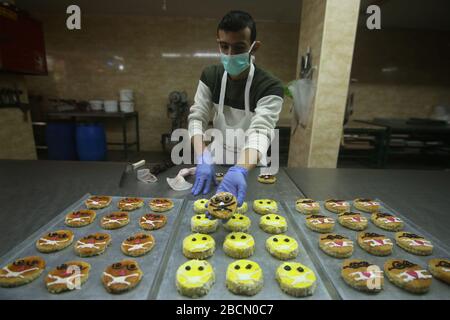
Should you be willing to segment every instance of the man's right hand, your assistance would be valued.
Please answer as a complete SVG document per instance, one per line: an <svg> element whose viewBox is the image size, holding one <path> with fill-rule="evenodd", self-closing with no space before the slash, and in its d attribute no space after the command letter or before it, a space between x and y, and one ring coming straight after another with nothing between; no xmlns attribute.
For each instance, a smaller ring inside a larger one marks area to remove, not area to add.
<svg viewBox="0 0 450 320"><path fill-rule="evenodd" d="M215 184L215 175L213 161L210 153L206 148L201 155L197 156L197 160L196 175L195 182L192 189L192 194L197 195L201 193L206 194L210 191L212 182Z"/></svg>

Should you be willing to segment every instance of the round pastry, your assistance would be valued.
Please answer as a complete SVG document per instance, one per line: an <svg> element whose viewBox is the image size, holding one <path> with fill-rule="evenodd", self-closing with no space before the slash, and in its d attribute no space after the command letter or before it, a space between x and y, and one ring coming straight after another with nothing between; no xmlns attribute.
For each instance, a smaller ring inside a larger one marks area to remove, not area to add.
<svg viewBox="0 0 450 320"><path fill-rule="evenodd" d="M393 245L392 241L388 238L386 236L371 232L360 232L358 234L357 241L360 247L364 250L371 254L379 256L386 256L391 254L393 249Z"/></svg>
<svg viewBox="0 0 450 320"><path fill-rule="evenodd" d="M345 212L338 215L338 222L343 226L347 228L352 230L359 231L365 230L368 226L368 220L359 213L351 212Z"/></svg>
<svg viewBox="0 0 450 320"><path fill-rule="evenodd" d="M199 199L194 202L193 207L194 213L199 214L204 214L207 212L207 208L208 200L206 199Z"/></svg>
<svg viewBox="0 0 450 320"><path fill-rule="evenodd" d="M32 282L40 276L44 270L46 265L45 260L38 256L28 256L26 257L20 258L9 264L0 269L0 287L4 287L8 288L17 287Z"/></svg>
<svg viewBox="0 0 450 320"><path fill-rule="evenodd" d="M268 233L273 234L278 234L283 233L287 231L287 223L285 218L279 215L275 214L266 214L268 215L261 216L259 225L262 230Z"/></svg>
<svg viewBox="0 0 450 320"><path fill-rule="evenodd" d="M335 224L335 222L333 218L321 215L319 215L313 214L315 215L310 215L305 218L306 226L310 229L317 232L322 233L327 233L331 232L334 228Z"/></svg>
<svg viewBox="0 0 450 320"><path fill-rule="evenodd" d="M36 246L39 252L48 253L58 251L63 249L67 247L72 244L74 236L73 232L69 230L59 230L47 233L40 238L36 241Z"/></svg>
<svg viewBox="0 0 450 320"><path fill-rule="evenodd" d="M350 260L345 260L342 265L341 274L342 277L347 284L353 288L362 291L372 293L376 293L380 292L383 288L384 284L384 279L383 272L378 266L368 262L369 261L352 259Z"/></svg>
<svg viewBox="0 0 450 320"><path fill-rule="evenodd" d="M149 203L149 205L152 211L157 212L162 212L170 210L174 207L174 204L172 200L165 198L154 198L156 199L152 199Z"/></svg>
<svg viewBox="0 0 450 320"><path fill-rule="evenodd" d="M397 217L387 213L383 213L375 212L371 214L371 221L377 226L385 230L392 231L399 231L403 229L404 225L403 221Z"/></svg>
<svg viewBox="0 0 450 320"><path fill-rule="evenodd" d="M223 244L223 249L225 253L229 256L233 258L241 259L250 257L254 252L255 246L255 242L253 237L249 234L241 232L232 232L226 236L225 240Z"/></svg>
<svg viewBox="0 0 450 320"><path fill-rule="evenodd" d="M191 219L191 228L192 232L201 233L212 233L216 231L218 226L218 220L216 219L210 219L205 215L207 214L196 214L198 215L194 215Z"/></svg>
<svg viewBox="0 0 450 320"><path fill-rule="evenodd" d="M186 296L192 298L197 298L203 296L207 294L214 283L215 279L215 274L212 265L208 261L204 260L189 260L180 266L177 271L176 276L176 286L178 291L181 295Z"/></svg>
<svg viewBox="0 0 450 320"><path fill-rule="evenodd" d="M146 214L140 218L139 224L142 229L147 230L155 230L163 228L166 224L167 222L167 218L165 215L161 214L153 214L149 213L151 214Z"/></svg>
<svg viewBox="0 0 450 320"><path fill-rule="evenodd" d="M266 241L266 248L271 255L280 260L287 260L295 258L298 254L298 245L297 241L293 238L285 235L276 235L269 237Z"/></svg>
<svg viewBox="0 0 450 320"><path fill-rule="evenodd" d="M197 233L187 236L183 241L183 253L187 258L192 259L205 259L213 255L215 250L215 241L210 235Z"/></svg>
<svg viewBox="0 0 450 320"><path fill-rule="evenodd" d="M237 208L237 201L234 195L228 192L222 192L214 195L209 201L207 210L210 214L216 218L221 219L229 219L235 212Z"/></svg>
<svg viewBox="0 0 450 320"><path fill-rule="evenodd" d="M124 254L129 256L136 257L144 255L152 250L155 245L155 240L153 235L140 232L129 237L122 242L121 246L121 250Z"/></svg>
<svg viewBox="0 0 450 320"><path fill-rule="evenodd" d="M431 242L423 237L409 232L401 232L396 232L395 237L397 245L403 249L411 253L418 255L426 256L427 255L431 255L433 251L433 246Z"/></svg>
<svg viewBox="0 0 450 320"><path fill-rule="evenodd" d="M428 292L432 282L432 275L426 270L420 266L411 262L406 260L394 259L390 259L385 262L384 267L384 271L391 282L397 286L407 291L414 293L424 293Z"/></svg>
<svg viewBox="0 0 450 320"><path fill-rule="evenodd" d="M352 241L348 237L333 233L330 233L319 236L319 247L327 254L333 257L340 258L346 258L350 257L353 253L354 246Z"/></svg>
<svg viewBox="0 0 450 320"><path fill-rule="evenodd" d="M138 264L135 260L123 260L119 262L113 264L107 267L103 273L101 280L106 290L110 293L122 293L131 290L137 286L143 277L143 273L140 268Z"/></svg>
<svg viewBox="0 0 450 320"><path fill-rule="evenodd" d="M258 199L253 201L253 210L257 213L263 215L272 213L274 214L278 213L278 209L277 202L273 200L267 199Z"/></svg>
<svg viewBox="0 0 450 320"><path fill-rule="evenodd" d="M349 202L345 201L346 200L329 199L325 201L324 205L326 209L330 211L335 213L339 213L346 212L350 210L350 206Z"/></svg>
<svg viewBox="0 0 450 320"><path fill-rule="evenodd" d="M106 207L110 205L112 198L109 196L90 196L85 202L86 207L89 209L101 209Z"/></svg>
<svg viewBox="0 0 450 320"><path fill-rule="evenodd" d="M77 289L81 289L81 286L88 280L89 276L89 272L91 268L90 264L82 261L70 261L65 263L58 266L50 271L45 278L45 282L48 292L56 294Z"/></svg>
<svg viewBox="0 0 450 320"><path fill-rule="evenodd" d="M231 263L228 266L226 274L226 286L231 292L235 294L240 295L252 296L256 294L262 289L264 281L263 276L263 272L259 265L255 262L250 260L238 260Z"/></svg>
<svg viewBox="0 0 450 320"><path fill-rule="evenodd" d="M236 209L236 213L243 214L247 213L248 209L248 205L247 202L244 201L241 206Z"/></svg>
<svg viewBox="0 0 450 320"><path fill-rule="evenodd" d="M316 277L313 271L307 267L299 263L293 262L284 262L277 268L276 273L276 278L283 292L295 297L303 297L313 295L314 291L316 287Z"/></svg>
<svg viewBox="0 0 450 320"><path fill-rule="evenodd" d="M80 210L72 212L71 212L65 216L65 223L67 226L74 227L80 227L85 226L90 224L94 221L96 216L96 212L93 210Z"/></svg>
<svg viewBox="0 0 450 320"><path fill-rule="evenodd" d="M353 204L356 209L361 211L370 213L377 212L380 210L380 203L371 199L358 198L353 201Z"/></svg>
<svg viewBox="0 0 450 320"><path fill-rule="evenodd" d="M142 207L144 204L144 203L143 199L139 198L131 197L127 197L122 199L118 202L118 208L121 210L128 211L132 211Z"/></svg>
<svg viewBox="0 0 450 320"><path fill-rule="evenodd" d="M81 257L89 257L99 255L105 252L106 248L107 248L111 241L111 235L104 233L96 233L89 235L85 236L77 241L75 244L74 249L77 255Z"/></svg>
<svg viewBox="0 0 450 320"><path fill-rule="evenodd" d="M439 259L431 259L428 263L428 268L431 274L438 279L448 284L450 284L450 260L448 259L441 259L437 258Z"/></svg>
<svg viewBox="0 0 450 320"><path fill-rule="evenodd" d="M251 225L251 220L246 216L241 214L235 213L227 222L223 224L223 225L226 230L238 232L247 232Z"/></svg>
<svg viewBox="0 0 450 320"><path fill-rule="evenodd" d="M220 182L222 181L224 177L224 173L218 172L216 173L215 174L216 182Z"/></svg>
<svg viewBox="0 0 450 320"><path fill-rule="evenodd" d="M102 218L100 222L101 227L108 230L117 229L123 227L129 223L129 214L126 212L114 212L102 217Z"/></svg>
<svg viewBox="0 0 450 320"><path fill-rule="evenodd" d="M267 184L272 184L276 182L276 176L274 175L260 175L258 176L258 180L260 183Z"/></svg>
<svg viewBox="0 0 450 320"><path fill-rule="evenodd" d="M296 202L296 210L301 213L309 215L312 214L316 214L320 212L320 206L318 202L311 199L298 199Z"/></svg>

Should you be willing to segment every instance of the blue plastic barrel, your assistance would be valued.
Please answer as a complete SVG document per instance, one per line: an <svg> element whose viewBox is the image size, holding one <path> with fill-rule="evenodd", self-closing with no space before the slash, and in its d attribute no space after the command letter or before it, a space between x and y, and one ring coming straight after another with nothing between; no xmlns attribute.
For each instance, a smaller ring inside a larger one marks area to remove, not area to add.
<svg viewBox="0 0 450 320"><path fill-rule="evenodd" d="M102 161L106 160L106 139L105 132L104 128L102 124L78 124L76 130L76 144L77 148L78 158L83 161Z"/></svg>
<svg viewBox="0 0 450 320"><path fill-rule="evenodd" d="M70 122L48 122L46 129L46 139L48 150L48 159L53 160L77 160L76 144L75 139L75 124Z"/></svg>

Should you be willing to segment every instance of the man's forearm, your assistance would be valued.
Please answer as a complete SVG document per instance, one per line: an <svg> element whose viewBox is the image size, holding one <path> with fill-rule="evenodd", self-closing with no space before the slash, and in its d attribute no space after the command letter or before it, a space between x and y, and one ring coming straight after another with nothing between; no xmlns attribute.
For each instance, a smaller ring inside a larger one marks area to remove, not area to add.
<svg viewBox="0 0 450 320"><path fill-rule="evenodd" d="M191 139L191 142L194 148L194 154L196 157L202 154L206 146L203 139L203 135L199 134L198 135L194 135Z"/></svg>
<svg viewBox="0 0 450 320"><path fill-rule="evenodd" d="M248 148L241 153L237 163L237 165L246 169L249 171L255 168L260 158L260 154L256 149Z"/></svg>

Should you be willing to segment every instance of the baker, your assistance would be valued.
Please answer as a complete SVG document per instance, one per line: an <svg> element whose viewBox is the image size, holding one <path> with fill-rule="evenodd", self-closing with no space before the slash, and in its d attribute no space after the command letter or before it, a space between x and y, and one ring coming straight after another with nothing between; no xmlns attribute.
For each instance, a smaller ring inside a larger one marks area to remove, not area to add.
<svg viewBox="0 0 450 320"><path fill-rule="evenodd" d="M271 130L275 128L283 102L283 86L281 81L253 63L255 54L261 46L261 42L256 40L256 25L250 14L240 11L231 11L222 18L217 28L217 38L218 48L220 52L221 64L208 66L202 72L194 100L188 119L190 139L193 145L197 165L195 181L191 191L195 195L208 193L216 183L215 176L214 164L225 164L225 159L233 159L233 166L229 168L216 192L230 192L237 197L238 205L242 204L245 198L247 186L246 179L249 171L255 168L257 164L263 162L271 141L270 136ZM214 139L207 148L204 137L208 124L212 120L214 128L221 131L223 139ZM226 131L234 130L237 137L232 139L227 139ZM218 157L214 150L222 149L222 157Z"/></svg>

